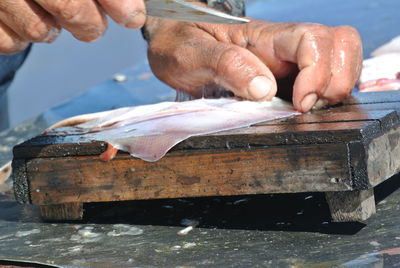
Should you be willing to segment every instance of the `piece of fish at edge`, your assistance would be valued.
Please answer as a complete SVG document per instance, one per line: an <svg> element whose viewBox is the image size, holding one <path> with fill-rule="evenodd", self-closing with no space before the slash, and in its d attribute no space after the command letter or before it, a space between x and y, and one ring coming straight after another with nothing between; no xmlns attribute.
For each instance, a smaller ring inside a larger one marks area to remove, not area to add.
<svg viewBox="0 0 400 268"><path fill-rule="evenodd" d="M400 90L400 35L387 43L379 47L370 54L374 57L363 60L363 67L358 87L361 92L383 91L394 90Z"/></svg>

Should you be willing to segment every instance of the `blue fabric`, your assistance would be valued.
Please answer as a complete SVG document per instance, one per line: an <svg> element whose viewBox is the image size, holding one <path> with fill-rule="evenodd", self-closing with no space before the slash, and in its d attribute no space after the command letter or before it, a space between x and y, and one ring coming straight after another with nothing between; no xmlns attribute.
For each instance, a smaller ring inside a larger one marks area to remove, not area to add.
<svg viewBox="0 0 400 268"><path fill-rule="evenodd" d="M8 105L7 96L6 92L10 85L18 69L23 63L30 51L30 46L27 49L19 53L11 55L0 55L0 130L7 128L9 124L8 113Z"/></svg>
<svg viewBox="0 0 400 268"><path fill-rule="evenodd" d="M16 72L18 69L22 64L26 58L30 50L30 46L27 49L19 53L11 55L0 55L0 95L5 93L5 92L10 85L14 77Z"/></svg>

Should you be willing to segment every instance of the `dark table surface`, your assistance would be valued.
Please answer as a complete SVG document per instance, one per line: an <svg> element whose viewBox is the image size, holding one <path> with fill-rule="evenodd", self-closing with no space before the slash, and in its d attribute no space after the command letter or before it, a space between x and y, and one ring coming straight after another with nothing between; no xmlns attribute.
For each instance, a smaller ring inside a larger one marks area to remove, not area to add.
<svg viewBox="0 0 400 268"><path fill-rule="evenodd" d="M16 260L40 263L63 267L266 267L391 267L400 265L400 220L398 216L400 205L400 181L398 175L378 187L375 191L378 204L376 214L363 223L334 223L330 221L328 208L323 195L313 193L301 194L252 196L121 202L112 204L91 204L85 207L85 221L77 223L47 223L41 221L36 207L18 205L3 184L0 188L0 260ZM397 35L399 22L398 11L400 4L399 0L351 0L317 1L271 0L267 1L252 1L248 8L248 15L256 18L277 21L307 21L335 25L349 24L355 26L362 34L365 55ZM78 114L92 112L124 106L158 102L173 99L174 92L156 80L150 71L146 62L121 72L127 79L123 82L117 82L111 79L88 90L83 95L47 111L41 115L0 134L0 166L11 159L11 146L39 133L48 125L63 118ZM198 222L197 227L186 236L176 234L189 222Z"/></svg>

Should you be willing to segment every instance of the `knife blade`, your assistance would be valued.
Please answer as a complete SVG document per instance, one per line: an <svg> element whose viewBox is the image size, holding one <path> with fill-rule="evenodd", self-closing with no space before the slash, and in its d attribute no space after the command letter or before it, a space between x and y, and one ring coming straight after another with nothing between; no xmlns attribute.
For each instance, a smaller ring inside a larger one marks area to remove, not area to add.
<svg viewBox="0 0 400 268"><path fill-rule="evenodd" d="M145 0L147 16L167 19L190 22L208 23L221 24L240 24L249 22L249 20L244 18L229 15L225 13L209 8L196 5L196 1L190 0Z"/></svg>

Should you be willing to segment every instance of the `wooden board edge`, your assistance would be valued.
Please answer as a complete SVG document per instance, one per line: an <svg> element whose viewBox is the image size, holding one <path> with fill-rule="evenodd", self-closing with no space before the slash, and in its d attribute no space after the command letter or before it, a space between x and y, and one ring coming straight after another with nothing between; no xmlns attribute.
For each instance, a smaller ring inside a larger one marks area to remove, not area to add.
<svg viewBox="0 0 400 268"><path fill-rule="evenodd" d="M399 172L400 172L400 126L399 126L372 140L365 146L366 150L366 157L367 171L369 182L372 187L375 186L388 179Z"/></svg>
<svg viewBox="0 0 400 268"><path fill-rule="evenodd" d="M36 159L27 164L29 175L31 180L32 202L37 205L47 205L74 202L94 202L173 198L208 196L227 196L247 194L287 193L304 192L347 191L354 190L351 185L350 169L348 165L346 144L327 144L322 151L318 149L318 155L322 153L324 162L319 162L320 169L326 172L322 175L314 164L316 159L312 153L308 158L288 159L287 154L298 152L300 156L310 151L309 146L289 146L285 148L266 148L249 152L238 150L230 150L228 155L225 149L211 155L204 152L193 155L174 153L156 163L148 163L128 157L119 157L109 162L102 162L93 156L83 157L69 157L65 159ZM263 165L265 157L272 157L276 159L272 165L255 172L254 167ZM276 165L282 161L293 162L287 166L293 166L293 170L282 169ZM185 159L186 166L178 163L177 159ZM215 180L210 181L211 173L215 175ZM93 181L88 184L88 177ZM282 158L276 158L280 153ZM317 175L319 180L314 181ZM77 169L81 172L74 173ZM117 174L115 170L118 165ZM58 166L62 168L57 171Z"/></svg>
<svg viewBox="0 0 400 268"><path fill-rule="evenodd" d="M27 175L26 166L26 161L23 159L14 159L12 162L12 173L13 183L14 195L17 202L21 204L26 204L31 203L30 193L30 189Z"/></svg>
<svg viewBox="0 0 400 268"><path fill-rule="evenodd" d="M367 160L367 156L366 149L364 141L354 141L347 144L349 153L348 158L351 175L352 180L351 185L352 189L362 190L366 190L372 187L369 182L368 177L367 166L368 168Z"/></svg>

